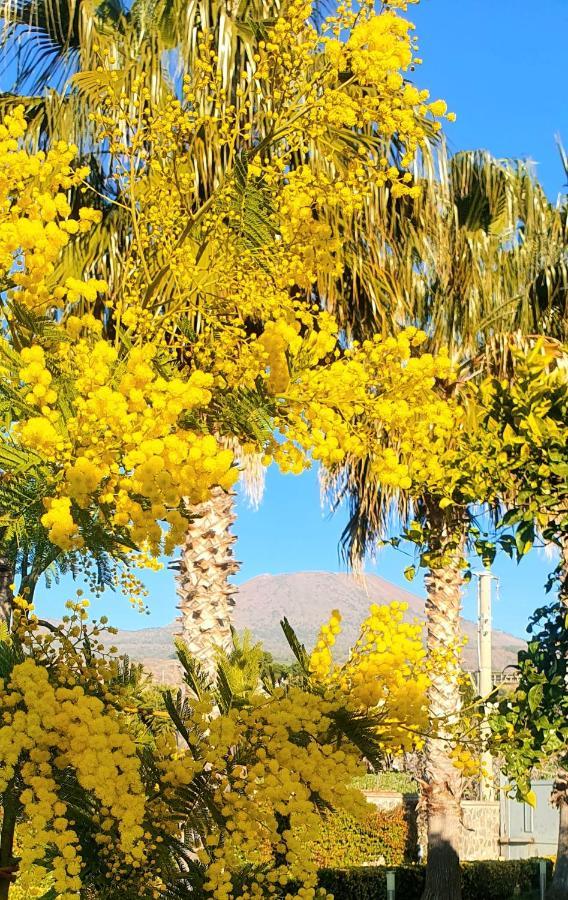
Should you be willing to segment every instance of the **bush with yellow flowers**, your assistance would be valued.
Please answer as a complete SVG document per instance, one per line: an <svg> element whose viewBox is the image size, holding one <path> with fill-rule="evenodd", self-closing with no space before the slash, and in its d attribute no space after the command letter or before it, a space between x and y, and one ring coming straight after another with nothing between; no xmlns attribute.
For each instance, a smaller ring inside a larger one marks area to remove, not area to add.
<svg viewBox="0 0 568 900"><path fill-rule="evenodd" d="M306 665L311 677L349 702L364 713L373 717L376 724L376 738L385 753L395 754L423 750L427 734L438 733L443 737L453 766L467 779L480 775L480 732L483 726L479 703L471 699L451 721L436 720L429 711L428 690L433 675L456 678L467 688L469 680L462 672L460 664L461 644L440 651L427 653L424 641L424 624L418 620L405 621L406 603L395 601L388 605L372 605L357 640L343 663L335 663L332 650L341 628L341 614L337 609L333 611L329 621L322 628Z"/></svg>
<svg viewBox="0 0 568 900"><path fill-rule="evenodd" d="M13 624L0 643L2 691L0 699L0 793L5 826L2 832L2 858L16 865L18 891L31 896L43 868L58 897L75 900L91 889L97 897L179 898L191 888L198 897L221 899L281 896L310 899L319 896L311 842L318 837L322 817L335 810L359 820L367 815L366 803L352 781L360 773L363 756L377 763L387 750L394 753L407 746L405 731L392 725L395 719L412 731L412 714L400 691L392 694L388 717L380 712L380 701L346 693L342 684L309 677L306 658L304 685L265 686L253 694L235 695L221 672L217 689L211 687L182 649L178 650L186 687L176 694L166 691L157 707L155 694L143 696L132 690L119 659L103 650L101 635L107 623L89 625L86 600L72 604L60 627L38 620L29 604L18 598ZM372 613L377 622L396 623L396 611L377 607ZM406 650L409 669L419 656Z"/></svg>
<svg viewBox="0 0 568 900"><path fill-rule="evenodd" d="M95 628L88 632L83 628L87 613L80 604L61 626L41 630L30 606L17 597L13 625L0 644L0 792L3 807L2 858L10 857L18 820L26 823L18 834L19 888L28 896L40 866L49 865L55 894L65 900L79 900L83 860L75 806L78 796L88 795L91 805L105 811L101 826L123 864L138 867L144 859L144 835L145 795L136 746L115 706L120 694L112 688L114 665L100 652L101 646L96 643L101 630Z"/></svg>

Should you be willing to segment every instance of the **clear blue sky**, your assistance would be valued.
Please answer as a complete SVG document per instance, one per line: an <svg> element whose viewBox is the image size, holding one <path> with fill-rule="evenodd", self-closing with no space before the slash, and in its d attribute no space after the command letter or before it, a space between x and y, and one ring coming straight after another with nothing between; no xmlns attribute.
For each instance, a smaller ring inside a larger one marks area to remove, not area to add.
<svg viewBox="0 0 568 900"><path fill-rule="evenodd" d="M432 96L445 98L459 119L447 127L450 149L486 148L496 155L530 159L536 163L538 175L552 199L563 189L563 172L555 145L555 134L560 134L568 145L568 113L566 96L565 43L568 30L568 0L496 0L424 0L408 14L416 24L424 64L416 74L417 83L430 89ZM241 497L239 504L237 557L243 563L238 582L262 573L340 569L337 547L346 516L339 514L332 518L321 510L317 474L312 471L301 477L282 476L272 469L268 474L266 494L259 511L252 511ZM552 563L535 551L519 566L505 558L498 560L493 570L500 578L494 606L494 627L522 635L530 612L545 600L543 585ZM110 615L115 625L132 628L169 623L174 617L175 595L172 573L164 572L149 576L151 616L139 616L119 595L97 600L93 613ZM391 550L381 552L376 567L367 567L393 582L409 587L401 572L411 560ZM45 592L37 606L46 615L60 615L62 600L73 594L74 586L68 581ZM472 585L464 596L464 613L475 618L475 589ZM424 595L420 576L410 589Z"/></svg>

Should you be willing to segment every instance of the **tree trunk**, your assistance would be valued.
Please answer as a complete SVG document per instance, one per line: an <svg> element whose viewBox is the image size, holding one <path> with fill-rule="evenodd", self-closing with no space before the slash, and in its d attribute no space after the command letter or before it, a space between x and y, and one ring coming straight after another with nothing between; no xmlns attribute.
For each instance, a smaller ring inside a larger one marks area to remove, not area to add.
<svg viewBox="0 0 568 900"><path fill-rule="evenodd" d="M1 798L2 802L2 818L0 832L0 900L8 900L11 885L16 876L17 868L13 855L16 821L16 808L12 793L15 789L13 780L11 781Z"/></svg>
<svg viewBox="0 0 568 900"><path fill-rule="evenodd" d="M557 855L552 881L546 896L547 900L568 900L568 772L557 774L553 792L554 801L559 810L559 831Z"/></svg>
<svg viewBox="0 0 568 900"><path fill-rule="evenodd" d="M14 577L13 567L7 557L0 555L0 621L4 620L9 623L13 605L13 594L10 585L13 583Z"/></svg>
<svg viewBox="0 0 568 900"><path fill-rule="evenodd" d="M439 653L448 654L451 660L447 668L432 674L428 697L431 722L430 734L426 742L426 779L425 798L428 821L428 837L426 883L422 900L461 900L461 877L459 859L461 828L462 777L450 758L449 735L444 723L452 721L460 709L459 662L455 655L460 639L461 588L463 583L461 563L464 544L463 531L449 530L439 513L429 525L439 527L440 548L433 548L444 553L444 560L431 569L425 580L428 596L426 604L428 653L433 660Z"/></svg>
<svg viewBox="0 0 568 900"><path fill-rule="evenodd" d="M233 647L231 622L235 588L228 580L238 569L238 564L234 558L233 547L236 538L230 529L236 518L234 510L234 494L215 488L209 499L191 509L191 521L188 528L180 559L174 566L178 569L177 586L181 624L181 635L190 653L197 659L205 673L211 678L215 677L217 665L216 652L218 648L229 653Z"/></svg>
<svg viewBox="0 0 568 900"><path fill-rule="evenodd" d="M552 794L552 802L559 808L559 833L556 860L551 885L547 893L547 900L568 900L568 772L561 768L556 776ZM562 563L561 581L559 591L559 598L568 613L568 540L563 543L561 559ZM565 669L566 690L568 693L568 660Z"/></svg>

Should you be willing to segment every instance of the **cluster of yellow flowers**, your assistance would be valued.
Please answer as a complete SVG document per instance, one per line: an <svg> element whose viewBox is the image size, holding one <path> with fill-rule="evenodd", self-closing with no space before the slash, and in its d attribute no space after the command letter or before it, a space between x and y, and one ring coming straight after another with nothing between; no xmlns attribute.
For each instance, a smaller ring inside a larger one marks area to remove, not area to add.
<svg viewBox="0 0 568 900"><path fill-rule="evenodd" d="M445 117L452 121L456 118L452 113L446 115L447 105L441 100L430 102L428 90L420 90L405 81L404 73L421 61L415 55L416 43L411 36L414 26L391 9L376 15L369 3L358 15L347 39L327 38L325 42L325 56L336 71L347 75L344 104L333 97L337 123L352 127L377 122L383 135L387 138L396 134L406 146L402 164L408 164L424 138L425 117L429 114L433 117L432 127L436 130L440 129L439 117ZM394 197L405 193L415 195L417 191L397 168L390 168L385 157L379 157L379 183L390 181ZM332 31L339 36L342 32L341 22L334 20ZM358 103L358 94L352 86L362 87L361 96L365 102Z"/></svg>
<svg viewBox="0 0 568 900"><path fill-rule="evenodd" d="M373 716L379 741L385 751L394 754L420 749L424 746L426 735L438 730L447 744L452 765L465 777L475 777L482 771L478 749L474 750L464 742L463 733L468 732L471 740L480 734L481 719L478 712L457 714L451 723L434 719L429 714L427 692L434 675L466 681L459 664L463 643L437 652L425 650L423 622L404 622L404 615L408 608L406 603L396 601L387 606L373 604L347 660L343 664L334 663L333 650L337 636L341 631L341 614L337 609L333 611L327 624L322 627L309 661L310 670L314 679L343 699L344 703Z"/></svg>
<svg viewBox="0 0 568 900"><path fill-rule="evenodd" d="M290 441L274 447L274 458L285 468L298 469L305 465L305 457L321 460L328 468L349 458L368 458L371 475L384 485L406 489L413 485L436 484L444 475L442 464L449 440L459 421L459 409L440 396L435 388L436 380L447 381L451 373L450 361L444 353L434 357L429 354L415 355L425 335L410 327L395 337L364 342L345 352L342 358L295 372L292 361L292 377L285 393L286 404L281 415L281 431ZM299 446L304 452L304 458L292 452ZM297 356L302 359L301 346Z"/></svg>
<svg viewBox="0 0 568 900"><path fill-rule="evenodd" d="M293 688L276 690L271 696L256 695L244 708L234 708L211 719L211 703L195 703L187 726L191 735L199 734L203 743L201 759L195 760L195 749L180 752L171 736L161 738L163 781L166 786L166 797L189 783L197 773L214 771L213 798L223 817L222 829L214 831L205 839L199 858L207 867L206 892L216 900L228 900L237 896L245 900L267 896L310 899L325 894L317 889L317 865L313 862L309 841L318 834L321 806L342 809L354 816L365 815L366 805L360 792L348 786L359 771L358 752L347 742L338 742L332 717L342 707L340 702ZM236 894L234 881L245 860L259 864L250 884Z"/></svg>
<svg viewBox="0 0 568 900"><path fill-rule="evenodd" d="M271 426L279 437L267 437L254 449L286 470L299 471L316 459L331 467L349 456L372 458L372 471L382 483L403 488L441 478L440 460L455 425L457 411L438 395L434 381L450 377L448 356L419 355L424 335L410 328L395 338L371 340L343 351L336 320L292 289L300 245L310 254L316 246L280 229L280 240L251 252L224 222L234 200L234 183L230 180L213 213L207 213L202 227L210 234L212 255L196 253L194 239L181 240L184 198L172 191L171 173L165 164L152 175L152 201L138 206L133 254L130 285L116 302L107 295L104 282L68 279L64 288L68 309L45 338L15 351L9 335L2 339L0 365L6 386L19 401L12 406L13 425L5 427L4 436L48 466L54 489L45 493L45 511L41 519L53 543L65 551L84 547L84 523L94 511L103 526L153 554L174 548L185 529L185 501L200 503L215 484L229 489L237 475L232 455L211 431L223 431L223 423L207 417L212 400L228 390L264 388L276 401ZM158 164L177 143L176 129L185 113L179 108L175 116L148 120L137 140L150 137ZM181 293L160 303L158 313L147 280L147 254L151 250L153 259L169 258L168 269ZM267 162L276 204L281 193L292 206L296 183L301 209L309 174L282 174L278 165ZM132 347L127 351L102 336L103 322L91 312L101 298L117 319L117 330ZM178 326L180 315L191 323L192 336ZM228 236L225 255L213 251ZM10 144L6 153L19 158L22 152ZM139 191L142 185L135 179L129 189ZM383 449L388 433L390 449Z"/></svg>
<svg viewBox="0 0 568 900"><path fill-rule="evenodd" d="M155 554L178 543L184 528L185 504L203 501L214 484L229 488L237 477L231 453L219 444L224 422L206 420L211 401L226 392L263 387L276 401L271 426L278 435L254 449L296 472L315 459L332 466L351 454L372 456L374 473L386 484L404 488L439 475L437 455L453 425L454 415L436 393L433 380L449 376L447 359L415 356L421 336L407 332L393 342L369 342L344 353L335 321L310 302L314 285L339 278L344 268L340 220L361 210L367 195L387 180L400 192L413 191L410 176L389 166L375 137L362 155L352 141L333 145L341 109L348 116L343 125L380 132L381 142L397 133L410 158L426 134L424 114L444 115L443 104L425 106L425 96L410 89L402 75L414 58L408 23L392 10L376 16L366 4L356 13L345 3L323 30L346 38L339 48L310 24L310 3L294 0L261 40L251 68L242 73L237 102L229 102L209 34L203 37L192 74L185 78L183 100L171 99L156 114L146 104L149 89L140 78L127 99L124 79L111 78L98 119L102 138L116 156L116 177L133 220L120 289L110 293L104 280L70 278L54 284L54 266L65 244L100 219L100 213L82 208L73 219L66 191L83 183L88 171L70 166L76 148L61 144L46 153L29 154L19 145L26 129L22 107L6 118L0 130L0 265L10 288L8 296L38 313L65 312L54 317L50 341L29 339L16 358L10 335L2 343L2 373L18 401L3 437L46 462L55 489L46 493L42 521L53 543L65 551L84 547L84 523L95 508L100 524ZM209 172L200 169L202 135L217 155ZM257 104L257 89L273 102ZM387 431L392 450L380 449ZM306 151L308 163L297 166L297 157ZM112 340L102 335L108 318ZM199 184L206 184L209 195L204 201ZM253 222L247 222L252 196Z"/></svg>
<svg viewBox="0 0 568 900"><path fill-rule="evenodd" d="M27 879L36 877L36 867L52 852L53 887L61 900L77 900L80 896L82 863L79 842L67 803L62 797L60 776L72 771L83 789L89 793L105 808L107 817L106 830L113 832L117 855L127 864L138 867L144 858L143 827L145 795L134 741L123 725L113 704L107 702L105 685L110 671L104 659L86 661L74 648L80 629L77 624L87 616L83 606L75 608L68 630L46 635L38 632L37 622L26 602L16 597L14 636L28 650L25 658L15 664L6 680L0 680L0 793L13 788L15 776L20 785L19 796L26 822L19 841L21 875L18 886L26 893Z"/></svg>
<svg viewBox="0 0 568 900"><path fill-rule="evenodd" d="M332 648L341 629L341 614L335 609L328 623L322 627L318 640L310 658L310 668L314 677L329 688L337 691L357 707L373 714L376 718L382 744L392 753L402 752L422 746L428 723L427 691L432 663L427 659L423 641L423 627L420 622L408 623L403 620L407 605L396 601L387 606L371 605L369 615L362 625L360 635L344 664L334 664Z"/></svg>
<svg viewBox="0 0 568 900"><path fill-rule="evenodd" d="M61 307L68 290L64 285L51 290L49 280L62 249L68 242L71 235L84 233L100 220L100 212L83 208L76 218L72 218L68 197L69 189L82 183L88 173L85 167L73 169L71 164L78 149L61 142L47 151L30 154L19 145L26 129L23 106L18 106L0 124L0 280L11 288L7 296L38 312L42 312L48 308Z"/></svg>
<svg viewBox="0 0 568 900"><path fill-rule="evenodd" d="M54 379L43 348L37 344L20 352L21 367L4 368L5 379L28 406L28 417L14 425L11 434L21 447L39 454L53 469L58 494L45 498L46 511L42 519L53 543L65 550L82 546L83 540L79 528L80 512L96 499L101 510L107 514L108 528L126 528L136 544L149 546L156 555L162 543L161 521L170 526L166 538L168 550L179 542L186 522L181 510L184 496L196 503L206 498L212 485L231 486L236 476L231 451L221 448L214 436L179 427L180 416L209 405L214 377L197 370L185 378L159 376L153 363L158 348L149 344L133 349L125 362L109 343L86 333L57 344L50 352L49 364L57 373Z"/></svg>
<svg viewBox="0 0 568 900"><path fill-rule="evenodd" d="M474 777L483 774L487 775L482 766L479 755L474 755L469 748L458 745L451 750L450 756L453 766L465 777Z"/></svg>

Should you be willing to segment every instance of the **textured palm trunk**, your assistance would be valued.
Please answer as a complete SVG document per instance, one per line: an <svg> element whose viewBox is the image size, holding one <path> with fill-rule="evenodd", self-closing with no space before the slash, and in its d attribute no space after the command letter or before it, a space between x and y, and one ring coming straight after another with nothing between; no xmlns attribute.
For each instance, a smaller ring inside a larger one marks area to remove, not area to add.
<svg viewBox="0 0 568 900"><path fill-rule="evenodd" d="M433 660L440 652L454 660L447 668L433 674L428 694L432 730L426 742L426 776L425 801L428 825L426 884L422 900L461 900L460 847L462 778L450 758L447 727L438 723L451 723L460 708L459 666L455 655L460 639L461 590L463 582L461 563L464 541L463 535L455 531L449 535L443 521L438 515L436 522L444 551L444 564L431 569L425 580L428 596L426 604L428 653Z"/></svg>
<svg viewBox="0 0 568 900"><path fill-rule="evenodd" d="M197 659L205 673L210 677L215 677L217 648L230 652L233 645L231 628L234 587L229 580L238 568L233 552L233 546L236 539L231 529L236 517L234 510L234 494L215 488L209 499L191 509L191 521L188 528L180 559L176 564L178 571L176 579L181 623L181 635L190 653Z"/></svg>
<svg viewBox="0 0 568 900"><path fill-rule="evenodd" d="M559 808L559 833L556 860L551 885L547 893L547 900L568 900L568 772L562 769L557 773L552 793L552 802ZM562 547L562 579L559 592L560 599L568 613L568 540ZM566 675L566 690L568 693L568 662L567 660Z"/></svg>
<svg viewBox="0 0 568 900"><path fill-rule="evenodd" d="M559 809L559 829L557 855L552 881L546 896L548 900L568 900L568 772L560 771L556 777L553 792L553 801Z"/></svg>
<svg viewBox="0 0 568 900"><path fill-rule="evenodd" d="M9 621L13 604L13 596L11 586L13 579L13 568L9 560L4 556L0 556L0 620Z"/></svg>

